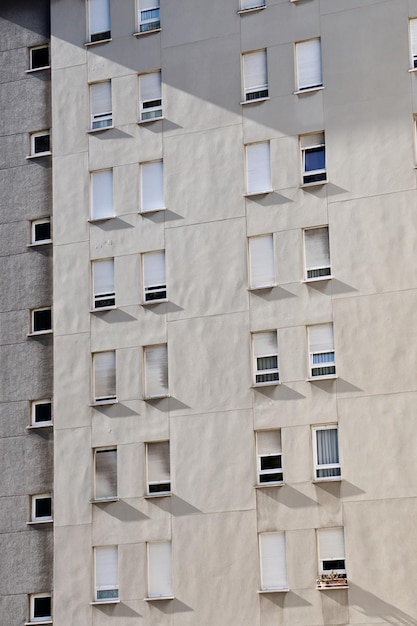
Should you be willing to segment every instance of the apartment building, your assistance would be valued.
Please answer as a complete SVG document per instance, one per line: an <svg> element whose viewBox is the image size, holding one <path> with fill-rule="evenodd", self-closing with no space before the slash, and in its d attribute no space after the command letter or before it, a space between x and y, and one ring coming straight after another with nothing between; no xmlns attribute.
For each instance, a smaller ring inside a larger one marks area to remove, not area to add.
<svg viewBox="0 0 417 626"><path fill-rule="evenodd" d="M52 334L51 315L52 293L51 196L51 161L49 141L50 113L49 26L49 2L18 0L12 3L2 2L0 8L0 51L1 59L0 82L1 115L0 128L0 293L0 465L0 559L2 575L0 585L0 623L5 626L20 625L50 607L52 586L52 502L53 480L52 419Z"/></svg>
<svg viewBox="0 0 417 626"><path fill-rule="evenodd" d="M414 330L417 307L417 279L413 261L416 245L417 0L51 0L49 63L47 4L20 2L0 11L3 55L13 69L1 73L3 99L2 222L3 294L2 341L4 503L0 534L11 577L2 581L0 623L94 626L139 624L297 626L416 624L414 521L417 513L417 448L413 408L416 398ZM53 402L54 468L46 464L50 451ZM53 317L49 273L51 238L53 250ZM51 329L53 333L54 386L51 391ZM50 559L53 491L53 579Z"/></svg>

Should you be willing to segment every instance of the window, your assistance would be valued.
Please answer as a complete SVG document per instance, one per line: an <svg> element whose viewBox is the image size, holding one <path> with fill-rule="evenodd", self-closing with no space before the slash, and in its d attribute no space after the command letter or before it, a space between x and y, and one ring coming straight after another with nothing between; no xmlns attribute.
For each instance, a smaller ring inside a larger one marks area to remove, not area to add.
<svg viewBox="0 0 417 626"><path fill-rule="evenodd" d="M310 374L310 378L321 378L334 377L336 373L333 332L333 323L328 323L308 327Z"/></svg>
<svg viewBox="0 0 417 626"><path fill-rule="evenodd" d="M31 499L31 522L41 522L52 521L52 501L51 494L41 494L39 495L33 495Z"/></svg>
<svg viewBox="0 0 417 626"><path fill-rule="evenodd" d="M94 298L93 309L99 309L106 308L115 306L114 266L114 259L107 259L105 260L101 260L93 261L92 265L93 277L93 300Z"/></svg>
<svg viewBox="0 0 417 626"><path fill-rule="evenodd" d="M411 68L416 69L417 67L417 18L409 19L410 31L410 41L411 63Z"/></svg>
<svg viewBox="0 0 417 626"><path fill-rule="evenodd" d="M91 205L92 219L95 220L111 218L114 214L113 207L113 173L112 169L108 169L91 173Z"/></svg>
<svg viewBox="0 0 417 626"><path fill-rule="evenodd" d="M50 149L50 133L48 129L43 131L35 132L30 135L30 156L45 156L51 154Z"/></svg>
<svg viewBox="0 0 417 626"><path fill-rule="evenodd" d="M172 566L172 549L171 542L160 542L156 543L148 543L148 599L159 599L173 597Z"/></svg>
<svg viewBox="0 0 417 626"><path fill-rule="evenodd" d="M331 277L329 238L328 226L323 227L308 229L304 230L305 265L306 277L307 280L318 280Z"/></svg>
<svg viewBox="0 0 417 626"><path fill-rule="evenodd" d="M148 495L159 495L166 494L171 492L170 473L170 450L169 441L165 441L146 444L147 472L147 491Z"/></svg>
<svg viewBox="0 0 417 626"><path fill-rule="evenodd" d="M318 558L319 568L319 576L323 578L329 577L329 581L340 579L346 579L345 545L344 540L344 533L343 528L317 529ZM346 585L346 580L344 584Z"/></svg>
<svg viewBox="0 0 417 626"><path fill-rule="evenodd" d="M142 213L161 210L165 208L164 203L163 165L162 160L158 161L146 163L142 163L140 167L141 177L141 209Z"/></svg>
<svg viewBox="0 0 417 626"><path fill-rule="evenodd" d="M243 100L245 102L263 99L268 97L267 59L266 50L259 50L261 51L250 52L243 54L243 69L244 89Z"/></svg>
<svg viewBox="0 0 417 626"><path fill-rule="evenodd" d="M272 430L270 431L258 431L256 434L257 456L258 480L258 485L273 484L283 484L282 456L281 437L281 430Z"/></svg>
<svg viewBox="0 0 417 626"><path fill-rule="evenodd" d="M143 33L161 29L160 28L160 0L138 0L138 14L139 32Z"/></svg>
<svg viewBox="0 0 417 626"><path fill-rule="evenodd" d="M162 345L150 346L144 348L145 362L145 398L150 398L167 397L168 393L168 361L167 344Z"/></svg>
<svg viewBox="0 0 417 626"><path fill-rule="evenodd" d="M45 622L52 622L52 598L50 593L39 593L30 595L29 601L30 615L30 623Z"/></svg>
<svg viewBox="0 0 417 626"><path fill-rule="evenodd" d="M110 449L97 449L94 454L95 472L94 497L95 500L117 499L117 448L112 448Z"/></svg>
<svg viewBox="0 0 417 626"><path fill-rule="evenodd" d="M111 81L104 81L104 82L92 84L90 86L91 123L91 130L97 130L104 129L112 127L112 106L111 85Z"/></svg>
<svg viewBox="0 0 417 626"><path fill-rule="evenodd" d="M115 351L108 351L93 354L94 384L94 401L98 403L104 403L114 401L116 400L116 356Z"/></svg>
<svg viewBox="0 0 417 626"><path fill-rule="evenodd" d="M110 0L88 0L89 10L89 26L90 42L97 42L110 39L111 37L110 14Z"/></svg>
<svg viewBox="0 0 417 626"><path fill-rule="evenodd" d="M31 314L32 320L32 334L44 334L52 332L52 312L50 307L41 308L32 310Z"/></svg>
<svg viewBox="0 0 417 626"><path fill-rule="evenodd" d="M339 456L338 433L338 427L334 425L317 427L312 429L313 439L313 451L315 474L315 480L330 480L339 479L341 475L341 470Z"/></svg>
<svg viewBox="0 0 417 626"><path fill-rule="evenodd" d="M38 400L32 401L31 406L31 425L34 427L40 426L44 426L52 424L52 404L50 399L45 399L43 400Z"/></svg>
<svg viewBox="0 0 417 626"><path fill-rule="evenodd" d="M31 226L31 241L32 245L47 243L51 243L51 222L49 217L32 221Z"/></svg>
<svg viewBox="0 0 417 626"><path fill-rule="evenodd" d="M249 285L251 289L259 289L274 286L275 282L274 242L272 234L268 234L249 238Z"/></svg>
<svg viewBox="0 0 417 626"><path fill-rule="evenodd" d="M297 81L297 88L299 91L317 88L323 86L322 75L321 46L321 40L318 38L307 41L296 43L295 47L296 55Z"/></svg>
<svg viewBox="0 0 417 626"><path fill-rule="evenodd" d="M119 597L118 566L118 550L117 546L107 546L103 547L94 547L95 567L95 602L106 602L117 601Z"/></svg>
<svg viewBox="0 0 417 626"><path fill-rule="evenodd" d="M29 49L29 70L38 70L47 68L50 66L49 53L49 48L48 44L44 44L44 45L33 47Z"/></svg>
<svg viewBox="0 0 417 626"><path fill-rule="evenodd" d="M265 5L265 0L241 0L240 3L240 7L242 11L254 9L264 7Z"/></svg>
<svg viewBox="0 0 417 626"><path fill-rule="evenodd" d="M140 121L149 121L162 118L162 105L161 82L161 72L155 72L139 76L140 106Z"/></svg>
<svg viewBox="0 0 417 626"><path fill-rule="evenodd" d="M261 590L265 592L282 591L288 590L286 555L285 532L275 532L273 533L263 533L259 535L259 540L261 579Z"/></svg>
<svg viewBox="0 0 417 626"><path fill-rule="evenodd" d="M142 255L143 266L144 302L147 303L158 302L166 300L167 295L166 284L165 261L165 251L158 251L145 253Z"/></svg>
<svg viewBox="0 0 417 626"><path fill-rule="evenodd" d="M246 146L246 173L247 195L253 195L271 192L272 190L270 155L270 142L253 143Z"/></svg>
<svg viewBox="0 0 417 626"><path fill-rule="evenodd" d="M325 142L324 133L317 133L315 134L301 136L300 141L302 161L302 166L303 184L326 182L327 178L326 169Z"/></svg>
<svg viewBox="0 0 417 626"><path fill-rule="evenodd" d="M277 331L269 331L267 332L258 332L252 334L253 353L254 365L254 384L258 386L275 384L279 381L278 358Z"/></svg>

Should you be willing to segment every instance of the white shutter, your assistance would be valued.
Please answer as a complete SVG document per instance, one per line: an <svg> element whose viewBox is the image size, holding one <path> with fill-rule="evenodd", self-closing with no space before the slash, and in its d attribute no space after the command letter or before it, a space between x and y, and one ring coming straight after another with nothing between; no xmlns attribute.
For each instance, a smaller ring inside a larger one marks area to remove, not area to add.
<svg viewBox="0 0 417 626"><path fill-rule="evenodd" d="M305 241L306 270L313 269L330 267L330 259L329 240L328 227L323 227L321 228L309 229L304 231Z"/></svg>
<svg viewBox="0 0 417 626"><path fill-rule="evenodd" d="M161 72L155 72L153 73L147 74L140 76L140 96L142 102L148 101L161 100Z"/></svg>
<svg viewBox="0 0 417 626"><path fill-rule="evenodd" d="M93 219L98 219L113 216L113 174L112 170L105 170L92 173L92 215Z"/></svg>
<svg viewBox="0 0 417 626"><path fill-rule="evenodd" d="M308 327L309 345L309 350L311 353L324 352L330 352L334 350L333 330L333 326L332 322L327 324L322 324Z"/></svg>
<svg viewBox="0 0 417 626"><path fill-rule="evenodd" d="M98 115L106 113L111 113L112 109L111 86L111 81L106 81L104 82L90 85L91 93L91 111L92 115Z"/></svg>
<svg viewBox="0 0 417 626"><path fill-rule="evenodd" d="M305 149L324 146L325 144L325 137L324 133L315 133L308 135L302 135L300 138L300 145L303 150Z"/></svg>
<svg viewBox="0 0 417 626"><path fill-rule="evenodd" d="M89 20L90 34L101 33L108 31L110 31L110 0L89 0Z"/></svg>
<svg viewBox="0 0 417 626"><path fill-rule="evenodd" d="M268 83L267 76L267 70L266 51L264 50L243 54L244 82L245 92L258 90L258 88L266 87Z"/></svg>
<svg viewBox="0 0 417 626"><path fill-rule="evenodd" d="M158 346L145 347L146 390L145 397L151 397L166 396L168 391L168 362L167 345L160 345Z"/></svg>
<svg viewBox="0 0 417 626"><path fill-rule="evenodd" d="M148 482L169 482L170 478L170 454L169 441L164 442L148 443L147 446L148 474Z"/></svg>
<svg viewBox="0 0 417 626"><path fill-rule="evenodd" d="M155 9L160 7L160 0L139 0L140 10L143 11L148 10Z"/></svg>
<svg viewBox="0 0 417 626"><path fill-rule="evenodd" d="M298 88L299 90L320 86L322 85L322 73L321 50L321 43L319 38L307 41L296 44L297 72L298 76Z"/></svg>
<svg viewBox="0 0 417 626"><path fill-rule="evenodd" d="M142 211L144 212L156 210L164 208L163 165L163 161L159 161L155 162L141 164L142 202Z"/></svg>
<svg viewBox="0 0 417 626"><path fill-rule="evenodd" d="M273 234L256 237L250 237L249 242L250 270L250 287L254 288L273 285L275 282L274 253Z"/></svg>
<svg viewBox="0 0 417 626"><path fill-rule="evenodd" d="M273 430L271 431L258 431L256 436L257 440L257 452L259 456L277 454L281 453L281 430Z"/></svg>
<svg viewBox="0 0 417 626"><path fill-rule="evenodd" d="M265 533L259 535L260 541L261 577L261 584L262 590L275 589L288 589L287 573L286 556L285 533Z"/></svg>
<svg viewBox="0 0 417 626"><path fill-rule="evenodd" d="M270 146L269 142L263 142L261 143L251 144L246 146L247 189L247 193L250 194L262 193L270 191L272 187L271 178L270 155Z"/></svg>
<svg viewBox="0 0 417 626"><path fill-rule="evenodd" d="M144 283L145 289L154 286L161 286L166 284L165 259L165 251L157 251L155 252L148 252L143 255L144 273Z"/></svg>
<svg viewBox="0 0 417 626"><path fill-rule="evenodd" d="M266 355L277 355L278 351L277 339L277 335L275 331L269 332L261 332L252 334L253 340L253 344L254 354L255 358L260 357Z"/></svg>
<svg viewBox="0 0 417 626"><path fill-rule="evenodd" d="M414 60L417 56L417 20L415 17L414 19L410 19L410 43L411 49L412 63L411 67L414 68L415 66Z"/></svg>
<svg viewBox="0 0 417 626"><path fill-rule="evenodd" d="M243 10L257 7L264 6L265 4L265 0L241 0L241 9Z"/></svg>
<svg viewBox="0 0 417 626"><path fill-rule="evenodd" d="M97 599L100 595L99 590L114 590L118 589L118 551L117 546L108 546L104 547L95 547L95 563L96 585L96 589ZM109 597L117 597L117 595L103 594L102 599Z"/></svg>
<svg viewBox="0 0 417 626"><path fill-rule="evenodd" d="M94 295L110 294L114 293L114 259L108 259L106 260L93 261L93 273Z"/></svg>
<svg viewBox="0 0 417 626"><path fill-rule="evenodd" d="M95 455L95 498L98 499L112 498L117 496L117 449L111 450L96 450Z"/></svg>
<svg viewBox="0 0 417 626"><path fill-rule="evenodd" d="M94 354L95 394L95 400L116 399L116 357L114 351L108 351Z"/></svg>
<svg viewBox="0 0 417 626"><path fill-rule="evenodd" d="M329 529L320 529L317 534L318 538L318 542L319 560L330 560L345 559L345 554L344 533L343 528L333 528Z"/></svg>
<svg viewBox="0 0 417 626"><path fill-rule="evenodd" d="M148 543L148 575L149 597L168 597L173 596L172 571L172 547L170 542L162 543Z"/></svg>

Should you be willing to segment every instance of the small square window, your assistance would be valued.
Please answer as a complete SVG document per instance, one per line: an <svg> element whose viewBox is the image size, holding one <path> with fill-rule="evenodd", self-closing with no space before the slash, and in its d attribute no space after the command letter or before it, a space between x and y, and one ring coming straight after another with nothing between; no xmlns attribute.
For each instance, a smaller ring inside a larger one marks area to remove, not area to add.
<svg viewBox="0 0 417 626"><path fill-rule="evenodd" d="M32 221L31 226L31 244L51 243L51 222L49 217Z"/></svg>
<svg viewBox="0 0 417 626"><path fill-rule="evenodd" d="M50 593L41 593L37 594L32 594L30 597L30 621L35 623L40 622L47 622L52 621L52 598Z"/></svg>
<svg viewBox="0 0 417 626"><path fill-rule="evenodd" d="M39 495L33 495L31 501L31 522L41 522L52 521L52 501L51 494L41 494Z"/></svg>
<svg viewBox="0 0 417 626"><path fill-rule="evenodd" d="M48 44L31 48L30 49L30 70L36 70L48 68L50 66L49 53L49 47Z"/></svg>
<svg viewBox="0 0 417 626"><path fill-rule="evenodd" d="M50 134L49 130L32 133L30 136L30 156L43 156L51 154L50 149Z"/></svg>
<svg viewBox="0 0 417 626"><path fill-rule="evenodd" d="M42 400L38 400L32 401L31 408L31 425L34 427L38 427L52 424L52 404L50 399L46 399Z"/></svg>
<svg viewBox="0 0 417 626"><path fill-rule="evenodd" d="M32 310L32 334L41 334L48 333L52 332L52 312L50 307L41 308Z"/></svg>

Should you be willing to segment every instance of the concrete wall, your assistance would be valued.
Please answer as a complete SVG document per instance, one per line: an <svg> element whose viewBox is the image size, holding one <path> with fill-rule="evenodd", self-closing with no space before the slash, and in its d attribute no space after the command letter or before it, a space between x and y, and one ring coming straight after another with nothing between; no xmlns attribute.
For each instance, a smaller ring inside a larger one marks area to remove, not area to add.
<svg viewBox="0 0 417 626"><path fill-rule="evenodd" d="M413 114L416 110L416 76L409 69L408 18L417 15L417 1L398 0L269 0L267 9L238 16L238 1L161 0L161 32L136 37L134 0L111 0L112 42L87 47L85 3L57 0L52 3L55 313L55 602L54 625L143 624L292 625L415 623L416 607L414 578L416 545L413 530L416 506L414 402L416 398L414 338L417 284L413 260L417 229ZM320 592L314 587L317 573L316 528L344 526L349 589ZM289 592L259 595L258 532L286 531ZM146 541L172 540L175 601L146 603ZM312 425L339 423L343 481L313 484ZM281 386L251 389L250 331L278 329ZM282 428L285 484L282 488L256 489L255 430ZM306 325L333 321L338 379L308 383ZM277 286L268 291L247 292L247 237L265 233L275 233ZM119 545L120 605L93 607L93 545ZM329 224L333 280L304 284L302 228ZM321 36L324 90L294 96L294 42ZM145 442L171 440L172 497L152 500L145 499ZM298 135L325 130L329 183L319 187L302 189ZM92 505L93 448L110 445L118 446L119 502ZM267 48L270 100L242 107L240 53ZM244 144L270 140L273 193L245 199ZM168 344L170 398L152 402L143 401L143 346L160 343ZM91 406L91 352L115 349L117 362L117 405ZM168 303L142 307L140 254L166 249ZM139 163L164 158L166 212L139 215ZM91 314L90 260L115 257L116 311ZM89 172L113 167L115 218L99 223L89 223ZM138 126L138 73L162 70L164 121ZM89 135L88 82L112 79L114 129Z"/></svg>
<svg viewBox="0 0 417 626"><path fill-rule="evenodd" d="M28 593L52 592L52 525L27 526L30 516L30 495L52 492L53 480L52 435L50 429L27 430L30 423L30 400L52 398L52 341L51 337L27 338L30 328L30 308L52 305L52 247L29 248L31 220L51 215L51 158L27 160L29 153L29 132L50 128L50 78L47 70L29 74L29 48L49 41L49 1L16 0L12 3L2 3L0 10L0 94L1 111L0 132L0 294L0 474L0 547L2 576L0 583L0 622L6 626L23 625L29 618Z"/></svg>

